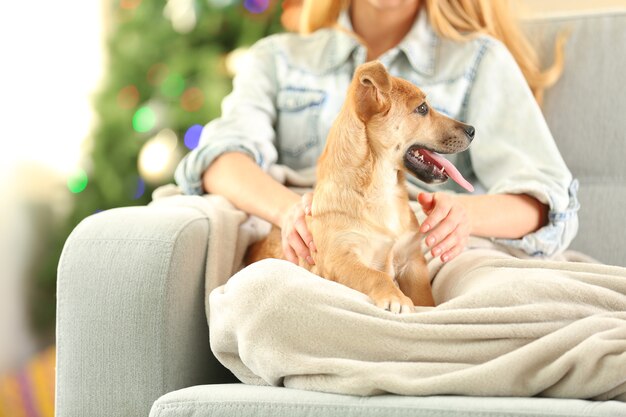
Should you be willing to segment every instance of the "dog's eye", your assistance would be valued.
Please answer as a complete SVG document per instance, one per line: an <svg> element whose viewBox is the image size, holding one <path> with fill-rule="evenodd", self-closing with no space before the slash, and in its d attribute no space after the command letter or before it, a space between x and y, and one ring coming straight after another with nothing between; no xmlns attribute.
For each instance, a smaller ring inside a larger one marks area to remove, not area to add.
<svg viewBox="0 0 626 417"><path fill-rule="evenodd" d="M429 109L427 104L425 103L423 103L417 107L415 111L421 115L425 115L428 113Z"/></svg>

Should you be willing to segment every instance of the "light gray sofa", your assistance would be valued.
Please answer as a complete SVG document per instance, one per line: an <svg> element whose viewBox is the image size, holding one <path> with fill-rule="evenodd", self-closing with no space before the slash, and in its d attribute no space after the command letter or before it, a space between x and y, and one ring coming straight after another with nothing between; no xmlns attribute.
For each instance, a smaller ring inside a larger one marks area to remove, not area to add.
<svg viewBox="0 0 626 417"><path fill-rule="evenodd" d="M390 395L364 398L241 384L213 358L209 348L209 331L205 315L204 277L208 236L212 225L202 213L190 208L170 208L149 206L114 209L86 218L74 231L65 245L58 271L57 372L56 410L59 417L163 416L499 416L626 416L626 404L566 399L527 398L475 398L455 396L423 397L402 397ZM562 79L545 97L545 114L564 157L580 183L580 232L572 247L607 263L626 266L626 222L623 211L626 204L626 12L553 18L527 22L526 29L549 62L555 33L566 28L572 32L566 50L566 71Z"/></svg>

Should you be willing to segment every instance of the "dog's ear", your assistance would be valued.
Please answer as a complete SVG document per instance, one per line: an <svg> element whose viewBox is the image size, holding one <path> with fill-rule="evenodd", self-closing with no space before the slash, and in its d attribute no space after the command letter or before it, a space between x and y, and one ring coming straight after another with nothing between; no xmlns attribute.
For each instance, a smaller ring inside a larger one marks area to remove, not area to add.
<svg viewBox="0 0 626 417"><path fill-rule="evenodd" d="M388 95L392 87L392 80L382 63L378 61L374 61L363 64L356 69L354 80L355 84L356 92L355 96L356 100L355 106L358 117L363 121L367 121L372 118L375 114L386 112L390 106Z"/></svg>

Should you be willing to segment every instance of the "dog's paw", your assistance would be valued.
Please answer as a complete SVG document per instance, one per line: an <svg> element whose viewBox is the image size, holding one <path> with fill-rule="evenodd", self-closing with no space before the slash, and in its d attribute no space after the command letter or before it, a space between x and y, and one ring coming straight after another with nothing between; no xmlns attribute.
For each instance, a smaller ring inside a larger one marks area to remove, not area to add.
<svg viewBox="0 0 626 417"><path fill-rule="evenodd" d="M371 296L377 306L385 310L398 314L412 313L414 311L414 307L413 303L411 299L407 297L399 291L399 293L388 294L380 296Z"/></svg>

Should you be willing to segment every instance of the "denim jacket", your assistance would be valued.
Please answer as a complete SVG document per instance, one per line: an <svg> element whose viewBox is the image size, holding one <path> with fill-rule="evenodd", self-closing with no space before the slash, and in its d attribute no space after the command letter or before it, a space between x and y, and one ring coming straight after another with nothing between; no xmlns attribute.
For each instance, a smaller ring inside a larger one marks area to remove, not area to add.
<svg viewBox="0 0 626 417"><path fill-rule="evenodd" d="M475 193L495 193L529 194L549 206L549 225L520 239L495 239L500 243L530 255L547 256L563 251L574 237L578 228L577 185L561 156L544 118L516 62L505 46L493 38L482 36L466 42L454 42L437 36L429 24L426 13L420 13L413 27L400 44L379 58L392 75L409 80L424 91L431 106L443 113L474 126L477 134L470 148L461 154L447 156L476 188ZM250 154L264 170L277 162L298 170L314 166L323 149L328 131L342 105L355 68L366 61L366 50L353 36L336 29L321 29L311 35L285 34L272 35L259 41L250 49L246 64L233 80L233 92L223 100L221 117L210 122L203 130L199 146L182 159L175 173L176 181L186 194L203 194L201 175L217 156L228 151L238 151ZM465 192L452 181L430 187L409 176L423 190ZM339 22L345 27L352 27L345 12Z"/></svg>

